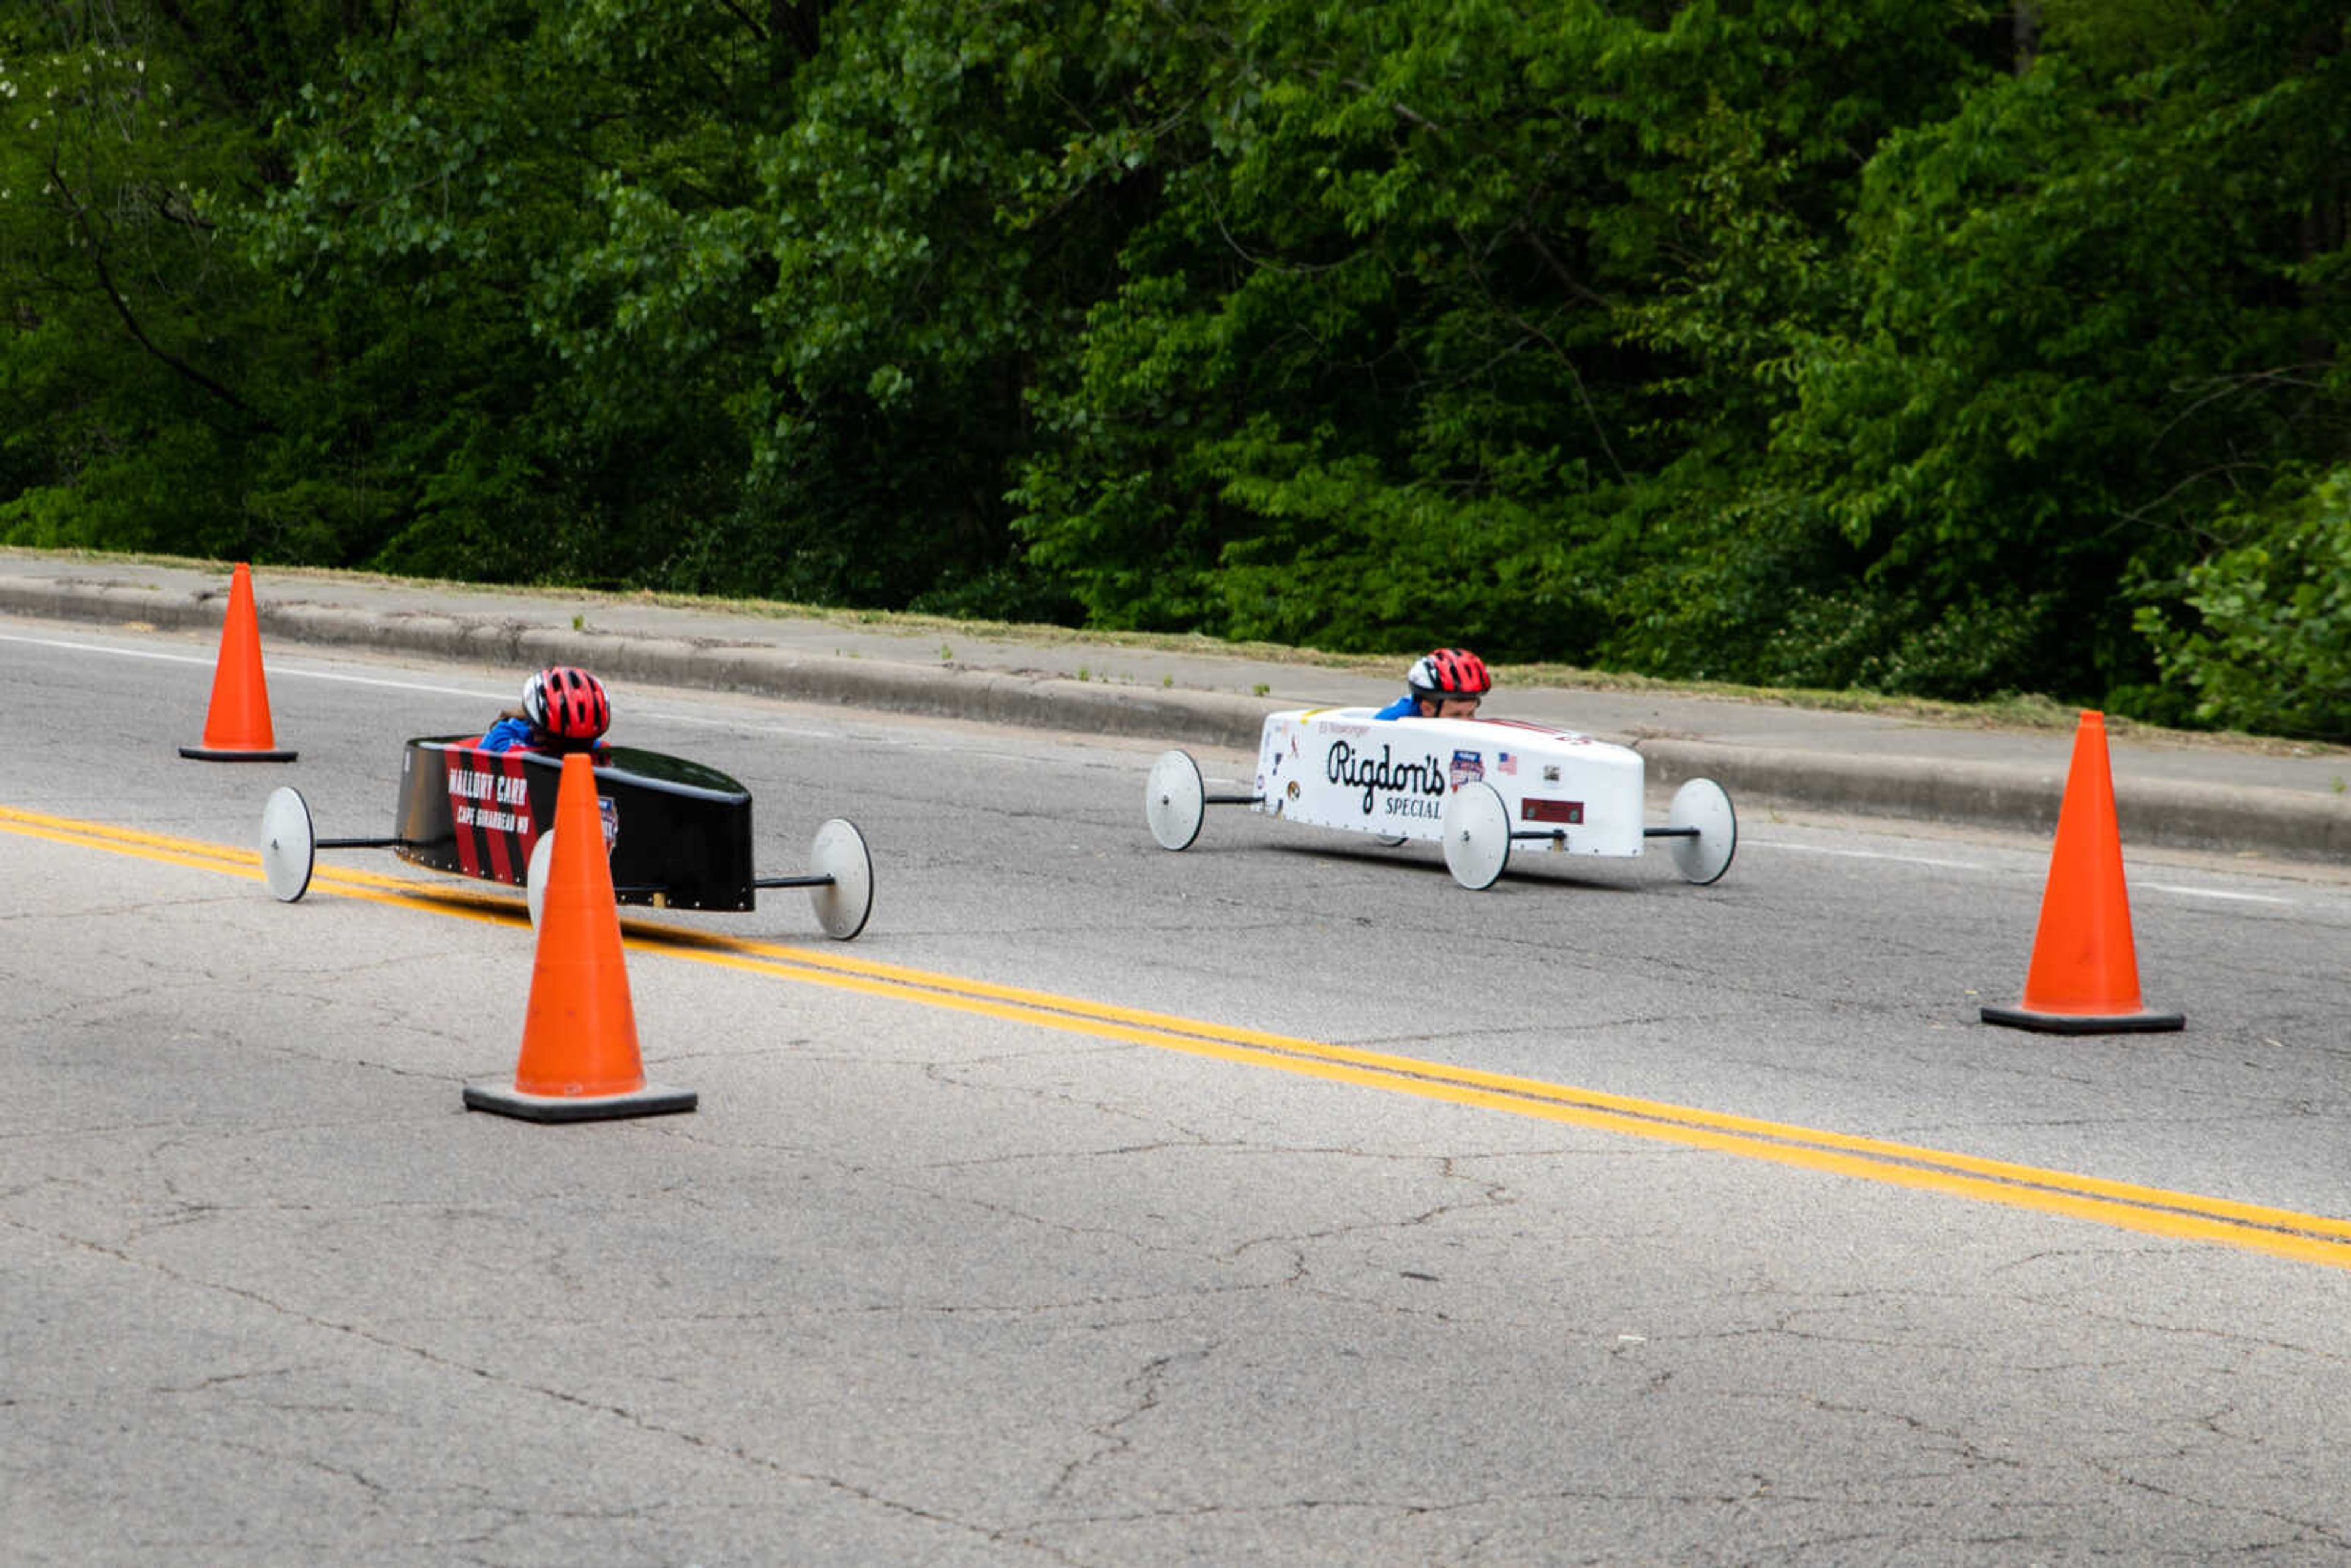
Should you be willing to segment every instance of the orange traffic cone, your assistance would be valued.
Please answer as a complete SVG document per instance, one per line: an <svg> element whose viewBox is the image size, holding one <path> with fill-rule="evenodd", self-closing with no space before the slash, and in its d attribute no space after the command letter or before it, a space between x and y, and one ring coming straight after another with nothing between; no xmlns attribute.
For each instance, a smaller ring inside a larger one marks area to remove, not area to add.
<svg viewBox="0 0 2351 1568"><path fill-rule="evenodd" d="M512 1085L467 1085L463 1093L465 1106L547 1124L692 1111L697 1100L695 1092L646 1082L642 1065L591 758L582 753L564 758L552 830L555 835L538 925L534 971L518 1065Z"/></svg>
<svg viewBox="0 0 2351 1568"><path fill-rule="evenodd" d="M2083 711L2060 813L2048 880L2023 995L2018 1008L1981 1007L1983 1020L2054 1034L2176 1030L2184 1027L2183 1014L2149 1012L2143 1003L2135 955L2103 714Z"/></svg>
<svg viewBox="0 0 2351 1568"><path fill-rule="evenodd" d="M201 747L180 747L183 758L225 761L294 761L296 751L276 749L268 706L256 616L247 564L235 565L225 622L207 722Z"/></svg>

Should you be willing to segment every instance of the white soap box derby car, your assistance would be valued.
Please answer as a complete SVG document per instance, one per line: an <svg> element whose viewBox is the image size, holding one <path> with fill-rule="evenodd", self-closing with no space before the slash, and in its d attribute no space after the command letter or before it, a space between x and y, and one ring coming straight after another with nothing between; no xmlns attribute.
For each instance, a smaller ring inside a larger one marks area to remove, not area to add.
<svg viewBox="0 0 2351 1568"><path fill-rule="evenodd" d="M807 888L820 925L837 940L853 939L865 925L872 902L872 871L865 841L853 824L839 818L821 823L810 848L811 870L805 875L760 877L752 871L751 793L731 777L696 762L633 747L608 745L594 752L594 775L617 904L690 910L749 911L759 889ZM305 798L289 786L276 790L264 807L260 853L269 890L282 902L298 902L308 888L317 851L385 847L413 865L525 889L532 921L538 919L554 837L551 828L562 765L560 757L531 750L483 751L476 737L422 737L406 742L392 834L370 838L317 838Z"/></svg>
<svg viewBox="0 0 2351 1568"><path fill-rule="evenodd" d="M1650 839L1666 840L1678 874L1694 884L1710 884L1726 873L1736 850L1736 816L1728 793L1711 779L1690 779L1675 794L1664 826L1644 825L1645 760L1637 751L1583 735L1502 717L1380 719L1370 707L1287 710L1264 719L1253 794L1210 795L1194 759L1183 750L1165 751L1150 769L1145 812L1156 841L1172 852L1188 848L1199 832L1207 805L1246 805L1289 822L1369 834L1392 846L1414 840L1438 840L1454 879L1472 890L1490 887L1502 873L1514 843L1540 842L1553 852L1607 857L1638 857Z"/></svg>

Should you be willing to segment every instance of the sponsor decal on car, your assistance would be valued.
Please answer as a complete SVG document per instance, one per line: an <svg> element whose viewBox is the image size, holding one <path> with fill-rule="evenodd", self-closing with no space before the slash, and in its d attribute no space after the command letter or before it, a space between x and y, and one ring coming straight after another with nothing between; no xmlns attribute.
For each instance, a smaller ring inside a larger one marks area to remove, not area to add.
<svg viewBox="0 0 2351 1568"><path fill-rule="evenodd" d="M1449 775L1449 781L1453 789L1458 789L1468 782L1482 781L1485 772L1480 751L1461 749L1453 753Z"/></svg>
<svg viewBox="0 0 2351 1568"><path fill-rule="evenodd" d="M1391 747L1384 743L1376 760L1357 751L1348 741L1336 741L1326 755L1325 773L1330 782L1361 789L1360 810L1364 816L1372 816L1379 792L1385 791L1440 797L1447 792L1447 777L1437 756L1428 753L1417 760L1399 762L1394 758Z"/></svg>
<svg viewBox="0 0 2351 1568"><path fill-rule="evenodd" d="M1568 825L1581 825L1583 821L1583 802L1551 800L1529 797L1522 800L1520 805L1521 821Z"/></svg>
<svg viewBox="0 0 2351 1568"><path fill-rule="evenodd" d="M598 799L605 848L609 859L616 843L620 829L618 807L615 798L599 795Z"/></svg>
<svg viewBox="0 0 2351 1568"><path fill-rule="evenodd" d="M460 766L452 766L445 776L454 826L479 828L485 831L531 835L534 831L526 780L520 774Z"/></svg>
<svg viewBox="0 0 2351 1568"><path fill-rule="evenodd" d="M1560 765L1555 764L1544 764L1541 769L1542 781L1548 783L1556 783L1561 781Z"/></svg>

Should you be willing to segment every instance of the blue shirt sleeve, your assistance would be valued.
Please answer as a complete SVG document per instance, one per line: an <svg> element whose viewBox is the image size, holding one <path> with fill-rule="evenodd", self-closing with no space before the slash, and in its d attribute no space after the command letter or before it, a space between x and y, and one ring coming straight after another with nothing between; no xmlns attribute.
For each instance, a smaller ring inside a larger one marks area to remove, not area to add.
<svg viewBox="0 0 2351 1568"><path fill-rule="evenodd" d="M531 727L528 721L517 718L501 718L486 732L479 744L479 749L493 753L503 753L518 746L528 746L531 738Z"/></svg>
<svg viewBox="0 0 2351 1568"><path fill-rule="evenodd" d="M1390 720L1416 716L1416 699L1408 694L1379 710L1373 716L1377 719Z"/></svg>

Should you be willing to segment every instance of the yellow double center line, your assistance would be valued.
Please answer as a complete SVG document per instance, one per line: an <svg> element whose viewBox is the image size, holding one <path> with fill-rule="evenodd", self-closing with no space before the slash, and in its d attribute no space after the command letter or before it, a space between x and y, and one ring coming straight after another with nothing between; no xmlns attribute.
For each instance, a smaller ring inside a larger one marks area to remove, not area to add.
<svg viewBox="0 0 2351 1568"><path fill-rule="evenodd" d="M624 943L631 948L864 994L1595 1130L2072 1218L2173 1239L2214 1242L2334 1267L2351 1268L2351 1221L1693 1108L1218 1024L861 959L838 951L735 938L624 920ZM29 837L261 880L256 852L0 808L0 830ZM444 892L404 879L320 866L313 885L350 896L473 919L509 922L522 917L514 899Z"/></svg>

